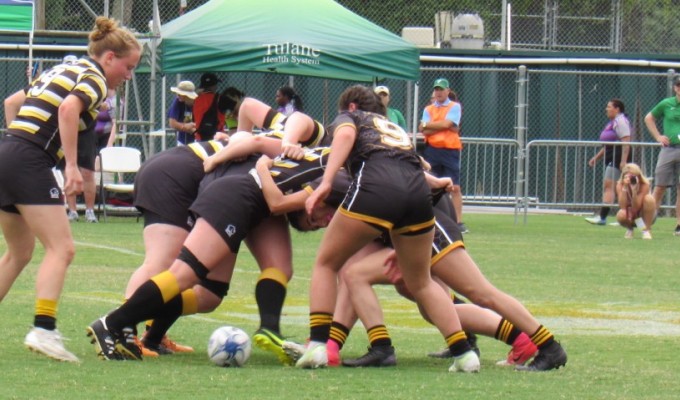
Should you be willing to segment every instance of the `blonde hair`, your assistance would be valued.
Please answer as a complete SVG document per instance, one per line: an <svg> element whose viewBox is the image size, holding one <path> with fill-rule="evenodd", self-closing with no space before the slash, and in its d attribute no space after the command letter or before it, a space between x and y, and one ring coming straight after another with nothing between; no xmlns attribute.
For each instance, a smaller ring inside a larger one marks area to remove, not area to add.
<svg viewBox="0 0 680 400"><path fill-rule="evenodd" d="M619 179L620 182L623 182L624 177L628 174L631 174L639 177L639 178L642 183L649 184L648 180L643 174L640 168L637 164L633 163L627 163L621 171L621 175Z"/></svg>
<svg viewBox="0 0 680 400"><path fill-rule="evenodd" d="M121 58L127 56L131 49L141 50L141 46L135 37L133 33L126 28L120 27L116 20L101 16L96 18L94 29L89 34L88 54L92 57L99 57L107 51L112 51L116 57Z"/></svg>

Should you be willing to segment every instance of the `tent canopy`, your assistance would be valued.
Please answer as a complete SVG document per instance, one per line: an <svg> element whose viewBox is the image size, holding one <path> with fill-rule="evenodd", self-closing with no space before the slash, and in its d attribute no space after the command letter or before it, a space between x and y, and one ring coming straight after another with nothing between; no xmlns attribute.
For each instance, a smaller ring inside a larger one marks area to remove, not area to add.
<svg viewBox="0 0 680 400"><path fill-rule="evenodd" d="M331 0L211 0L202 6L162 26L161 33L162 71L166 73L254 71L358 81L369 81L389 78L417 80L419 76L419 51L415 46L348 10Z"/></svg>

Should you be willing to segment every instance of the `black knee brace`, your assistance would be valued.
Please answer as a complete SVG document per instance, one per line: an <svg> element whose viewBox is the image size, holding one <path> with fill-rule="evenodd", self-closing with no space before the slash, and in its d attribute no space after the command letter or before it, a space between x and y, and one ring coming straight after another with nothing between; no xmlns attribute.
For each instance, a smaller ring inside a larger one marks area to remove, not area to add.
<svg viewBox="0 0 680 400"><path fill-rule="evenodd" d="M178 259L186 263L192 269L199 279L203 280L208 276L209 271L196 257L190 250L183 246L178 257Z"/></svg>
<svg viewBox="0 0 680 400"><path fill-rule="evenodd" d="M227 294L229 289L230 284L227 281L226 283L208 279L202 279L199 284L220 298L224 298Z"/></svg>

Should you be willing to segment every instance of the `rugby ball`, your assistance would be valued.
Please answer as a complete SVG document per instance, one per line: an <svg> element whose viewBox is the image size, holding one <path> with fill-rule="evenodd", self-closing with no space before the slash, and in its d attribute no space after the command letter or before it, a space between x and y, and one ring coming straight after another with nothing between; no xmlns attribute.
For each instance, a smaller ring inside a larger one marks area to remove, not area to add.
<svg viewBox="0 0 680 400"><path fill-rule="evenodd" d="M209 338L207 351L209 359L218 366L223 367L242 367L247 361L251 353L251 341L249 336L246 332L239 328L231 326L222 326L214 331Z"/></svg>

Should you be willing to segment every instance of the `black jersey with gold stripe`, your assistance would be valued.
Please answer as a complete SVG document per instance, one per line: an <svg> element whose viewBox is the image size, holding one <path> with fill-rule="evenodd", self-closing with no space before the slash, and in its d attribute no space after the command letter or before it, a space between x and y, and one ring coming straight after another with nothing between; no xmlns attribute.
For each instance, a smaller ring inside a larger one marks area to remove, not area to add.
<svg viewBox="0 0 680 400"><path fill-rule="evenodd" d="M360 164L373 156L402 160L416 164L420 164L410 137L401 127L378 114L358 110L352 112L346 111L339 114L331 125L333 133L344 125L353 125L357 132L354 145L347 161L348 168L352 174L359 168Z"/></svg>
<svg viewBox="0 0 680 400"><path fill-rule="evenodd" d="M77 97L83 102L85 111L81 113L78 130L79 134L93 129L99 105L105 99L107 92L106 80L100 65L90 58L82 58L75 64L59 64L44 72L29 85L26 90L26 98L15 119L8 128L7 134L26 139L39 145L57 161L62 157L61 144L58 128L58 108L69 94Z"/></svg>
<svg viewBox="0 0 680 400"><path fill-rule="evenodd" d="M210 156L218 152L228 144L228 138L223 140L214 140L195 142L189 144L184 147L192 152L202 160L204 160Z"/></svg>
<svg viewBox="0 0 680 400"><path fill-rule="evenodd" d="M273 162L270 172L273 179L279 188L283 193L287 193L297 191L304 187L310 182L323 175L330 153L330 147L317 147L306 151L304 157L299 160L293 160L286 158L277 157Z"/></svg>

